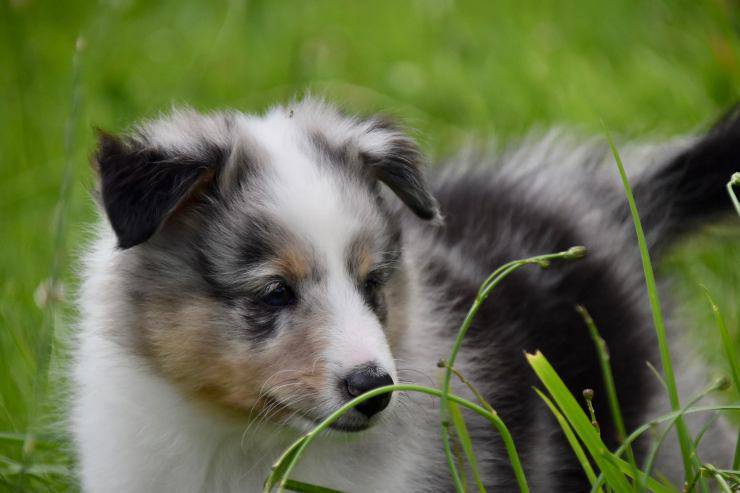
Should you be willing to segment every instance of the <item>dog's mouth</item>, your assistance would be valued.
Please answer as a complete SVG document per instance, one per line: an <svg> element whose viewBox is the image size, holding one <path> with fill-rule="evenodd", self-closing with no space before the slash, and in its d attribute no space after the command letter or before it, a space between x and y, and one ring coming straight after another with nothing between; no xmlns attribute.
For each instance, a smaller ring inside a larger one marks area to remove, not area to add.
<svg viewBox="0 0 740 493"><path fill-rule="evenodd" d="M371 427L371 423L369 421L363 424L353 423L345 423L337 421L331 424L330 427L333 430L349 433L355 433L367 430Z"/></svg>
<svg viewBox="0 0 740 493"><path fill-rule="evenodd" d="M265 396L265 400L269 402L273 408L273 416L280 418L278 421L290 426L291 421L294 423L301 423L301 429L307 425L312 428L321 424L330 414L321 416L285 405L280 400L270 396ZM337 431L345 433L356 433L368 430L374 426L378 421L378 416L373 416L371 419L361 415L355 410L350 410L326 427L333 431Z"/></svg>
<svg viewBox="0 0 740 493"><path fill-rule="evenodd" d="M351 414L354 412L350 411L346 414L341 416L335 421L328 425L329 430L352 434L368 430L376 424L377 420L357 417ZM303 414L300 414L300 417L309 422L312 427L320 425L325 420L327 416L321 417Z"/></svg>

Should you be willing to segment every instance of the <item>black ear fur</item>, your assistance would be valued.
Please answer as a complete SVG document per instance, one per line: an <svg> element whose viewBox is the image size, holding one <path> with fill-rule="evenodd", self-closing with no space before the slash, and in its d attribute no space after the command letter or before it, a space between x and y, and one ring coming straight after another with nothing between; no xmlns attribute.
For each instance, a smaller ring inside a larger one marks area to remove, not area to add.
<svg viewBox="0 0 740 493"><path fill-rule="evenodd" d="M100 131L98 150L95 157L95 164L99 173L101 201L118 240L119 248L126 249L147 241L177 208L203 183L214 176L219 157L210 153L211 159L206 160L167 154L161 150L143 145L131 139L121 139Z"/></svg>
<svg viewBox="0 0 740 493"><path fill-rule="evenodd" d="M378 131L388 132L388 142L382 152L361 150L361 158L368 167L372 177L387 185L420 219L442 221L438 204L425 180L422 170L424 161L423 155L415 141L403 134L392 124L384 120L375 120L369 132Z"/></svg>

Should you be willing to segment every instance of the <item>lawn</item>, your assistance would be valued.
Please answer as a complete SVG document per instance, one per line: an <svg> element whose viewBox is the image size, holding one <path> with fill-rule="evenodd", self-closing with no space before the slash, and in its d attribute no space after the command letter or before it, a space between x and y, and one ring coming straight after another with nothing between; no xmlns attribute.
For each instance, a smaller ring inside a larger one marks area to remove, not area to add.
<svg viewBox="0 0 740 493"><path fill-rule="evenodd" d="M203 110L229 107L255 112L310 90L357 112L383 111L398 116L418 131L419 140L431 156L443 157L464 143L506 142L531 129L557 124L585 134L603 134L603 121L616 136L661 138L699 129L740 98L740 7L734 0L494 1L415 0L411 1L165 1L103 0L99 2L0 0L0 471L8 471L21 462L42 467L70 466L62 426L66 353L73 330L76 255L96 214L87 193L94 184L89 165L96 127L119 132L136 120L184 103ZM711 311L698 285L706 285L719 305L740 348L740 227L716 226L687 242L660 266L659 273L672 279L676 313L682 318L708 363L723 371ZM0 476L0 490L45 490L43 484L19 474ZM73 480L59 479L52 483L52 490L74 489Z"/></svg>

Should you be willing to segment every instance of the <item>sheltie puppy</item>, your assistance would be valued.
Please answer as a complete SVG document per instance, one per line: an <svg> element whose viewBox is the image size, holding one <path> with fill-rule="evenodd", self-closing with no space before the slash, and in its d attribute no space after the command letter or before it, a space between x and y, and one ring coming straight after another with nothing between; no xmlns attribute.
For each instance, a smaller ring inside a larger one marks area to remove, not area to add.
<svg viewBox="0 0 740 493"><path fill-rule="evenodd" d="M608 345L624 421L629 431L668 409L666 393L645 362L660 366L633 226L608 146L599 141L579 142L562 133L551 133L488 157L451 159L424 176L425 159L414 140L388 119L350 117L325 102L309 98L253 116L234 111L202 114L186 109L141 124L122 137L101 133L94 163L99 185L96 197L102 213L95 238L84 256L70 424L77 448L84 492L257 492L283 449L354 396L393 382L439 385L438 360L447 356L458 328L486 275L507 261L585 245L589 255L581 261L554 262L549 269L523 268L506 279L482 307L467 335L456 366L485 396L511 431L532 491L569 492L588 490L588 482L551 413L532 390L538 382L522 353L541 350L576 395L590 387L602 437L610 447L618 444L594 345L575 305L588 309ZM294 479L350 492L453 492L439 436L439 403L427 395L397 392L374 397L344 415L310 447L295 469ZM653 256L658 259L680 236L733 211L723 186L740 165L740 116L732 111L706 134L659 145L620 145L624 160L637 166L630 174ZM498 433L473 415L467 417L484 483L494 491L516 491L513 471ZM719 424L707 433L702 459L726 467L732 445ZM669 443L656 468L669 477L680 478L680 460ZM695 379L679 362L680 386L685 401ZM453 392L471 398L465 386L454 384Z"/></svg>

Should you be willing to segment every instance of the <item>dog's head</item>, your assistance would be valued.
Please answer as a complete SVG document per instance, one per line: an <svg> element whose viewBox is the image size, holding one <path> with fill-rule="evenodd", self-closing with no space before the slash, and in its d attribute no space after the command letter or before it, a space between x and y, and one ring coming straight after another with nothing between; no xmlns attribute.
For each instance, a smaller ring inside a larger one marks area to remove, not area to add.
<svg viewBox="0 0 740 493"><path fill-rule="evenodd" d="M404 329L403 307L406 283L399 221L380 191L385 185L422 220L439 218L439 212L420 172L421 155L414 141L384 120L351 118L322 103L309 100L256 117L233 112L203 115L187 110L143 125L129 135L117 138L103 133L95 160L100 180L100 201L117 238L126 297L134 306L128 338L164 375L189 392L249 417L267 415L275 421L300 426L323 418L353 397L370 389L397 381L393 355ZM346 430L365 429L389 403L389 395L369 400L338 421L334 428Z"/></svg>

